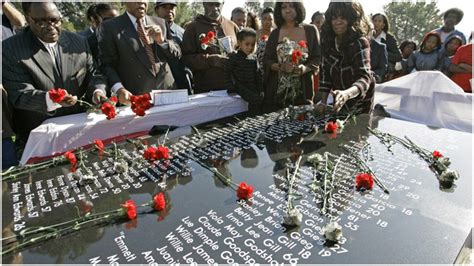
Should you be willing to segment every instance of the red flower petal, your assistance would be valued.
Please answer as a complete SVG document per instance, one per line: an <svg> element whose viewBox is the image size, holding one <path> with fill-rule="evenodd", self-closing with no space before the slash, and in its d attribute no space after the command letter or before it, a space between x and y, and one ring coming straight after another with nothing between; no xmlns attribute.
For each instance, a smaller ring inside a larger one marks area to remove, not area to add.
<svg viewBox="0 0 474 266"><path fill-rule="evenodd" d="M153 208L158 211L161 211L165 209L166 205L166 203L164 195L161 191L160 193L155 195L153 199L154 203L154 207Z"/></svg>
<svg viewBox="0 0 474 266"><path fill-rule="evenodd" d="M237 195L238 199L249 199L253 196L252 195L254 189L253 186L249 185L248 185L244 182L242 182L237 189Z"/></svg>
<svg viewBox="0 0 474 266"><path fill-rule="evenodd" d="M356 181L355 179L356 185L356 189L359 190L363 188L367 190L372 190L374 183L373 177L371 174L367 173L361 173L356 176Z"/></svg>

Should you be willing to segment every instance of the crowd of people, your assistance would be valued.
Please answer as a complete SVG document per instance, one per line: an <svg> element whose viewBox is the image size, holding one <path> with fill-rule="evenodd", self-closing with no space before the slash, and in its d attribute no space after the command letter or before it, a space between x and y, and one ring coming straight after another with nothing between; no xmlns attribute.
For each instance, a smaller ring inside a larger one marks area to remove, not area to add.
<svg viewBox="0 0 474 266"><path fill-rule="evenodd" d="M277 110L286 106L319 103L324 105L331 101L336 111L358 105L367 113L372 109L375 83L384 82L415 71L432 70L442 71L468 93L471 93L472 65L472 33L467 44L465 35L454 27L463 19L463 11L455 7L444 12L444 25L427 33L418 46L414 40L397 40L390 32L389 20L385 14L378 13L368 17L360 3L355 1L331 2L325 12L316 11L311 18L311 24L305 24L306 11L302 1L276 2L274 8L265 8L259 15L240 7L234 9L229 20L222 15L223 1L203 2L204 12L182 26L175 24L177 3L173 0L155 2L153 15L147 15L150 5L147 1L124 2L125 12L119 15L119 7L112 3L91 3L86 15L91 26L80 32L68 32L62 28L63 18L54 2L23 2L21 12L8 2L2 2L2 69L2 122L2 161L4 169L16 163L14 137L17 146L25 145L30 131L50 117L72 114L85 111L76 102L83 97L92 104L99 104L113 95L117 96L119 104L129 105L131 96L156 90L187 89L190 94L221 90L238 94L249 103L249 115ZM63 101L56 103L51 101L47 91L52 88L63 88L68 92Z"/></svg>

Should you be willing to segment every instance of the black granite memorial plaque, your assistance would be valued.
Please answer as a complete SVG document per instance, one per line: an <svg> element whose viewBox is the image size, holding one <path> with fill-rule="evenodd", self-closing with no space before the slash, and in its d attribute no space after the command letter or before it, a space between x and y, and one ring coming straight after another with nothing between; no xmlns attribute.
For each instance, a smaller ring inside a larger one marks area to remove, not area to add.
<svg viewBox="0 0 474 266"><path fill-rule="evenodd" d="M2 263L71 263L94 264L137 263L266 263L272 264L293 263L453 263L470 231L472 214L471 134L443 129L437 129L397 120L361 115L336 136L314 131L314 120L288 120L274 113L229 123L207 125L194 132L168 141L172 160L159 162L152 166L138 160L140 156L130 143L121 145L125 157L130 163L128 173L117 174L113 169L114 159L100 158L92 152L88 154L91 170L97 179L86 182L69 173L68 166L59 166L4 182L2 194L3 252L13 249L2 257ZM118 209L129 198L140 204L149 202L157 192L164 192L167 205L165 210L158 212L143 207L136 220L116 219L77 229L59 237L21 247L29 237L22 238L21 233L42 226L55 224L86 215ZM442 187L426 162L404 147L396 144L388 151L378 138L368 133L367 126L402 137L406 135L419 145L430 150L439 150L452 161L450 168L459 171L460 177L450 189ZM360 171L356 162L340 145L370 158L367 163L391 193L385 193L377 186L366 192L356 191L353 179ZM336 166L329 190L332 198L325 203L321 178L307 160L314 153L325 154ZM292 205L303 215L300 226L289 227L282 224L287 207L289 188L287 172L293 173L298 157L302 158L292 190L296 195ZM253 199L239 202L234 190L208 169L212 167L238 184L244 182L254 186ZM331 221L336 221L342 226L343 236L339 243L327 242L321 229ZM157 136L145 139L150 144L157 144Z"/></svg>

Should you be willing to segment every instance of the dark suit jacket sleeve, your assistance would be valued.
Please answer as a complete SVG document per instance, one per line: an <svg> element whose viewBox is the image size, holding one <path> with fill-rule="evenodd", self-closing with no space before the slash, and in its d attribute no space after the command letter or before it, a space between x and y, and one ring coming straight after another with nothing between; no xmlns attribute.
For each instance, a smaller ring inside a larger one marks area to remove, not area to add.
<svg viewBox="0 0 474 266"><path fill-rule="evenodd" d="M235 58L232 54L230 55L229 56L229 60L226 61L224 70L225 76L225 86L229 92L236 92L235 87L233 76L234 66L234 58Z"/></svg>
<svg viewBox="0 0 474 266"><path fill-rule="evenodd" d="M87 52L87 71L86 78L89 82L86 84L87 88L87 94L92 97L94 91L96 90L100 90L105 96L106 92L106 82L105 78L98 69L93 57L87 40L85 40L85 44Z"/></svg>
<svg viewBox="0 0 474 266"><path fill-rule="evenodd" d="M386 45L381 43L375 43L374 42L372 51L374 56L373 61L371 57L371 63L372 69L377 77L378 79L382 79L385 75L387 73L388 65L388 57L387 52ZM373 41L376 42L378 41Z"/></svg>
<svg viewBox="0 0 474 266"><path fill-rule="evenodd" d="M387 44L388 60L389 62L394 63L398 62L402 60L402 56L398 46L397 40L390 34L387 34L387 41L386 46Z"/></svg>
<svg viewBox="0 0 474 266"><path fill-rule="evenodd" d="M209 60L204 53L199 53L200 48L199 45L196 41L198 38L196 28L191 23L186 29L183 36L183 41L181 47L183 56L182 57L184 64L188 66L193 70L202 70L207 69L211 67Z"/></svg>
<svg viewBox="0 0 474 266"><path fill-rule="evenodd" d="M122 82L116 70L116 68L120 59L118 50L114 40L114 35L112 25L106 22L103 22L98 30L97 35L98 33L99 55L101 65L100 69L107 79L108 84L110 87L119 82Z"/></svg>
<svg viewBox="0 0 474 266"><path fill-rule="evenodd" d="M33 79L30 73L25 69L22 66L19 59L15 57L15 53L14 49L22 49L22 47L15 47L13 50L11 46L4 47L2 52L3 60L2 58L3 74L2 82L8 93L8 97L14 108L43 113L47 113L46 97L47 91L39 90L35 88ZM38 67L37 71L41 71Z"/></svg>

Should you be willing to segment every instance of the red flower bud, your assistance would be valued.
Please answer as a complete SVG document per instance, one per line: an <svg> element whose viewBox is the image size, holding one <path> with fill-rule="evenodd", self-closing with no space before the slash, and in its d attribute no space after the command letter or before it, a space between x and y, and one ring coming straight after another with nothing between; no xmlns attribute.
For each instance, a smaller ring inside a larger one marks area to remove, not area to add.
<svg viewBox="0 0 474 266"><path fill-rule="evenodd" d="M437 159L443 157L443 156L439 151L435 150L432 154L433 158Z"/></svg>
<svg viewBox="0 0 474 266"><path fill-rule="evenodd" d="M253 186L249 185L248 185L244 182L242 182L237 189L237 195L238 199L249 199L253 196L252 195L254 189Z"/></svg>
<svg viewBox="0 0 474 266"><path fill-rule="evenodd" d="M157 211L161 211L165 209L166 207L166 203L164 195L161 191L160 193L155 195L153 199L154 203L154 204L153 208Z"/></svg>
<svg viewBox="0 0 474 266"><path fill-rule="evenodd" d="M77 159L75 155L72 151L66 151L68 152L64 153L65 158L68 160L71 165L70 171L73 172L75 172L77 168Z"/></svg>
<svg viewBox="0 0 474 266"><path fill-rule="evenodd" d="M338 127L337 123L335 123L331 121L329 122L325 125L325 131L328 133L333 133L337 132Z"/></svg>
<svg viewBox="0 0 474 266"><path fill-rule="evenodd" d="M97 139L95 139L94 142L96 147L99 152L99 156L102 156L105 148L105 146L101 140Z"/></svg>
<svg viewBox="0 0 474 266"><path fill-rule="evenodd" d="M116 103L118 102L118 100L117 96L113 96L109 98L110 101Z"/></svg>
<svg viewBox="0 0 474 266"><path fill-rule="evenodd" d="M372 189L374 185L374 180L372 175L368 173L361 173L356 176L356 181L355 179L356 185L356 189L359 190L363 188L367 190L372 190Z"/></svg>
<svg viewBox="0 0 474 266"><path fill-rule="evenodd" d="M125 210L128 218L128 219L132 220L136 218L137 217L136 206L136 205L133 200L127 200L124 204L120 205L124 208L124 212Z"/></svg>
<svg viewBox="0 0 474 266"><path fill-rule="evenodd" d="M298 42L298 45L303 48L307 48L307 45L305 41L303 40L302 40Z"/></svg>
<svg viewBox="0 0 474 266"><path fill-rule="evenodd" d="M214 39L215 37L215 33L213 31L209 31L207 34L207 38L210 40Z"/></svg>

